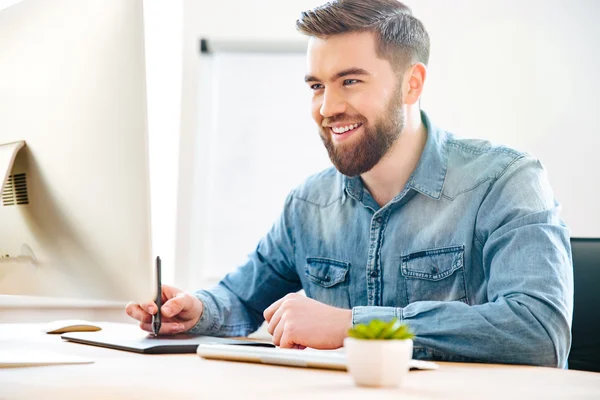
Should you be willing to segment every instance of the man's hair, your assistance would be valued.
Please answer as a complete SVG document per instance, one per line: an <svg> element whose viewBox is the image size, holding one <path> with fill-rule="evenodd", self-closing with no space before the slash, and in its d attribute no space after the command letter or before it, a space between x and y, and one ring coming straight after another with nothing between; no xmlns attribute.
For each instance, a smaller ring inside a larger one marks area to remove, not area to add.
<svg viewBox="0 0 600 400"><path fill-rule="evenodd" d="M428 65L430 41L424 26L418 19L413 16L410 8L397 0L334 0L308 11L304 11L296 22L296 27L298 31L308 36L323 38L333 35L354 32L374 32L376 37L376 50L378 57L388 60L395 71L401 74L409 65L418 62Z"/></svg>

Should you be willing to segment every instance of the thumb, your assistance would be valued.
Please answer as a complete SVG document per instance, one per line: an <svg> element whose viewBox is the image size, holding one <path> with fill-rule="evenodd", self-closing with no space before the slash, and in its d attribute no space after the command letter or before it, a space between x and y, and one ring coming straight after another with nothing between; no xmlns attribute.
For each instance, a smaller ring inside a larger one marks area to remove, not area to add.
<svg viewBox="0 0 600 400"><path fill-rule="evenodd" d="M193 305L191 297L184 292L178 292L174 297L170 299L163 305L161 309L161 313L166 317L172 317L182 312L190 309Z"/></svg>

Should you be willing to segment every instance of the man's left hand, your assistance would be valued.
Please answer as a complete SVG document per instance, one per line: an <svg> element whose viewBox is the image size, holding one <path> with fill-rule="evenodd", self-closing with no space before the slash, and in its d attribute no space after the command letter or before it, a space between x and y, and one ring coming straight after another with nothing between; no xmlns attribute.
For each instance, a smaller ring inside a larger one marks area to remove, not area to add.
<svg viewBox="0 0 600 400"><path fill-rule="evenodd" d="M319 302L302 295L294 293L287 295L270 306L264 311L264 316L268 324L268 331L273 337L273 343L283 348L308 347L319 349L335 349L343 346L343 341L352 325L352 310L337 308Z"/></svg>

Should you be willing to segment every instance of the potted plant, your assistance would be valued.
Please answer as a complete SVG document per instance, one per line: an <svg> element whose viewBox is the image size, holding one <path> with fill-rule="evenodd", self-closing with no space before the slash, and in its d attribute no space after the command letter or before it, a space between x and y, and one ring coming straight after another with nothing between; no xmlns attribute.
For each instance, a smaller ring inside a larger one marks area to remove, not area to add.
<svg viewBox="0 0 600 400"><path fill-rule="evenodd" d="M359 324L349 330L348 336L344 341L344 347L346 351L348 369L356 384L360 386L399 386L409 371L409 364L412 357L413 343L412 339L414 336L407 325L402 323L397 319L387 322L375 319L366 324Z"/></svg>

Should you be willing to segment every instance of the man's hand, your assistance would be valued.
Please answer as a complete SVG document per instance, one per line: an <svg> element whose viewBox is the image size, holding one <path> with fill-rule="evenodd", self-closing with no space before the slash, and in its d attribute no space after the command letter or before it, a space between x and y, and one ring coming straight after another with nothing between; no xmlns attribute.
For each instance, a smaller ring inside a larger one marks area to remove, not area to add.
<svg viewBox="0 0 600 400"><path fill-rule="evenodd" d="M171 286L166 285L162 285L162 302L163 304L161 308L162 322L159 334L175 334L187 331L197 324L202 314L203 310L203 303L196 297ZM132 302L127 305L125 310L127 314L140 322L140 328L146 331L152 332L152 317L157 311L157 305L153 302L138 304Z"/></svg>
<svg viewBox="0 0 600 400"><path fill-rule="evenodd" d="M264 312L264 316L268 324L268 331L273 337L273 343L283 348L308 347L319 349L335 349L343 346L343 341L351 327L352 310L336 308L298 294L288 294L267 308Z"/></svg>

